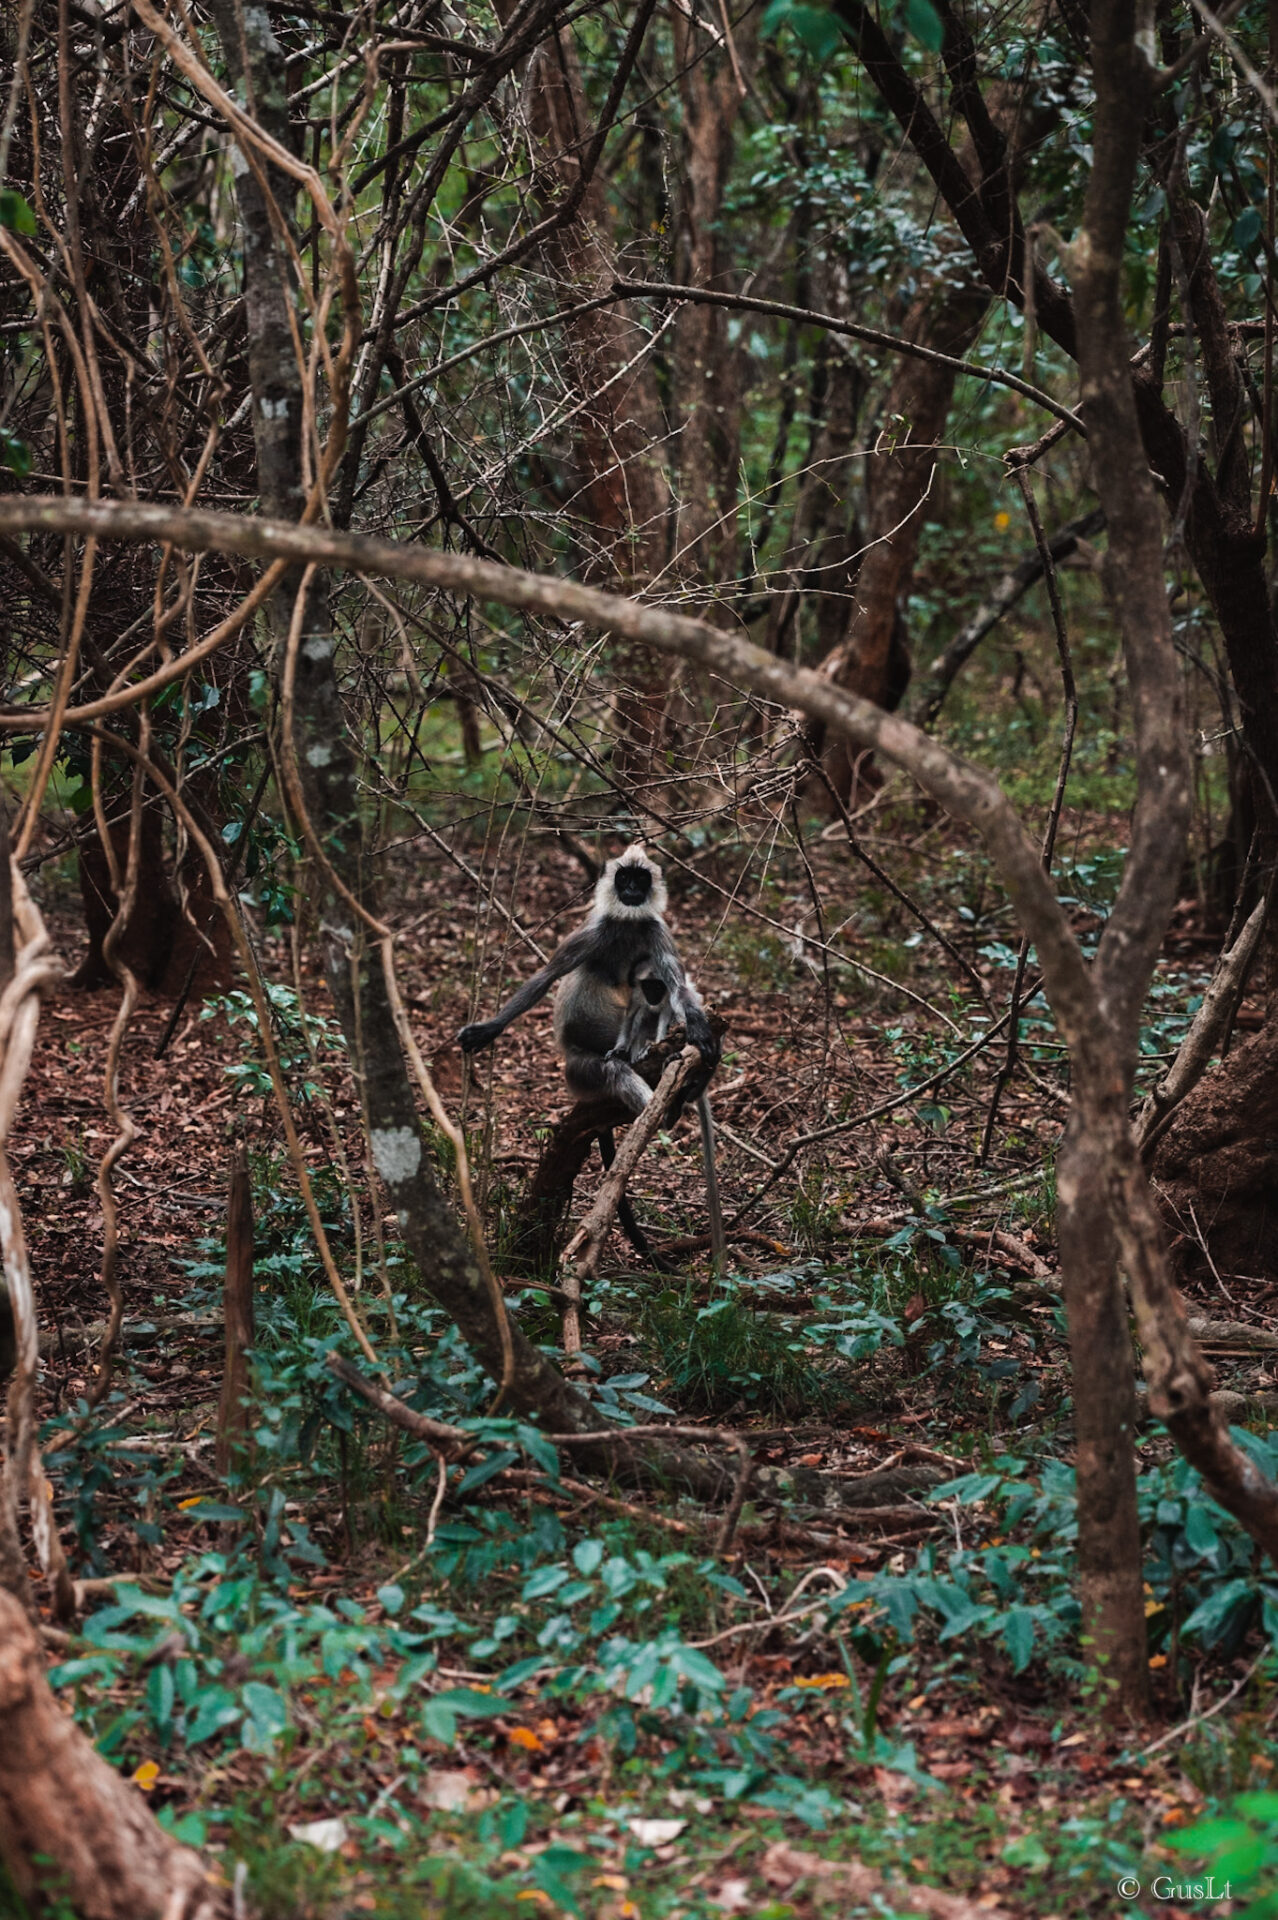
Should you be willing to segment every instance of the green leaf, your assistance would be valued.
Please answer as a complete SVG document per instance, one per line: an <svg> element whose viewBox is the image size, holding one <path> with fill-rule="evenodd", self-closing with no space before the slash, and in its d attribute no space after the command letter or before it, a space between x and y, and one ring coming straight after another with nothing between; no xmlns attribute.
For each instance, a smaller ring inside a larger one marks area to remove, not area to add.
<svg viewBox="0 0 1278 1920"><path fill-rule="evenodd" d="M590 1576L596 1572L603 1560L605 1551L604 1544L597 1540L589 1539L578 1542L572 1555L574 1565L583 1576Z"/></svg>
<svg viewBox="0 0 1278 1920"><path fill-rule="evenodd" d="M721 1691L727 1684L724 1676L702 1651L682 1645L675 1653L674 1662L685 1678L703 1690L709 1692Z"/></svg>
<svg viewBox="0 0 1278 1920"><path fill-rule="evenodd" d="M228 1690L215 1686L202 1695L194 1713L187 1723L185 1734L187 1745L192 1746L203 1742L227 1726L240 1720L241 1709Z"/></svg>
<svg viewBox="0 0 1278 1920"><path fill-rule="evenodd" d="M773 0L764 15L762 24L765 35L774 35L784 26L788 26L803 46L819 58L826 58L844 42L843 30L837 17L827 8L806 3L802 0Z"/></svg>
<svg viewBox="0 0 1278 1920"><path fill-rule="evenodd" d="M464 1494L481 1486L518 1460L518 1454L510 1450L504 1450L493 1454L468 1471L456 1490L458 1494Z"/></svg>
<svg viewBox="0 0 1278 1920"><path fill-rule="evenodd" d="M147 1704L152 1723L160 1734L167 1734L172 1720L175 1696L175 1685L172 1667L163 1659L154 1666L148 1676L146 1691Z"/></svg>
<svg viewBox="0 0 1278 1920"><path fill-rule="evenodd" d="M197 1505L181 1508L182 1517L196 1523L213 1521L222 1522L243 1522L245 1515L241 1509L224 1502L200 1501Z"/></svg>
<svg viewBox="0 0 1278 1920"><path fill-rule="evenodd" d="M1234 1609L1248 1605L1254 1597L1254 1585L1246 1578L1234 1578L1218 1588L1201 1603L1184 1623L1181 1633L1199 1635L1204 1646L1211 1647L1221 1635Z"/></svg>
<svg viewBox="0 0 1278 1920"><path fill-rule="evenodd" d="M1278 1792L1270 1791L1241 1794L1236 1801L1237 1808L1250 1819L1260 1822L1278 1822Z"/></svg>
<svg viewBox="0 0 1278 1920"><path fill-rule="evenodd" d="M46 1675L50 1685L56 1689L90 1679L99 1680L107 1679L117 1672L117 1663L112 1656L99 1654L76 1659L51 1668Z"/></svg>
<svg viewBox="0 0 1278 1920"><path fill-rule="evenodd" d="M1240 250L1247 251L1253 248L1261 233L1262 222L1259 210L1254 207L1247 207L1240 213L1234 224L1233 235L1235 243Z"/></svg>
<svg viewBox="0 0 1278 1920"><path fill-rule="evenodd" d="M151 1595L136 1587L121 1585L116 1587L116 1604L133 1616L139 1615L179 1623L181 1619L181 1607L169 1596Z"/></svg>
<svg viewBox="0 0 1278 1920"><path fill-rule="evenodd" d="M287 1702L279 1691L260 1682L246 1682L241 1691L241 1697L253 1732L262 1745L270 1745L286 1729L288 1722Z"/></svg>
<svg viewBox="0 0 1278 1920"><path fill-rule="evenodd" d="M544 1598L556 1592L570 1577L567 1568L560 1566L551 1566L536 1570L525 1582L521 1597L526 1602Z"/></svg>
<svg viewBox="0 0 1278 1920"><path fill-rule="evenodd" d="M0 428L0 462L23 479L30 474L33 464L32 454L27 444L8 429Z"/></svg>
<svg viewBox="0 0 1278 1920"><path fill-rule="evenodd" d="M1023 1673L1028 1666L1032 1653L1035 1635L1035 1624L1032 1610L1023 1606L1018 1606L1010 1609L1004 1617L1002 1629L1002 1636L1016 1673Z"/></svg>
<svg viewBox="0 0 1278 1920"><path fill-rule="evenodd" d="M944 38L944 27L940 16L930 0L906 0L906 22L908 30L924 47L933 52L940 52Z"/></svg>
<svg viewBox="0 0 1278 1920"><path fill-rule="evenodd" d="M547 1663L544 1656L538 1655L524 1658L515 1663L501 1674L497 1682L498 1686L505 1692L513 1692L535 1674L543 1669Z"/></svg>
<svg viewBox="0 0 1278 1920"><path fill-rule="evenodd" d="M200 1813L190 1812L177 1816L172 1808L162 1807L155 1810L158 1823L182 1844L201 1849L205 1846L208 1836L208 1823Z"/></svg>
<svg viewBox="0 0 1278 1920"><path fill-rule="evenodd" d="M456 1717L442 1698L431 1698L423 1709L422 1722L425 1734L447 1746L452 1746L456 1738Z"/></svg>
<svg viewBox="0 0 1278 1920"><path fill-rule="evenodd" d="M1001 1857L1006 1864L1027 1869L1034 1872L1041 1872L1050 1865L1050 1855L1037 1834L1025 1834L1008 1841L1003 1847Z"/></svg>
<svg viewBox="0 0 1278 1920"><path fill-rule="evenodd" d="M509 1711L509 1700L474 1689L451 1689L432 1696L432 1704L442 1704L455 1715L468 1718L497 1717Z"/></svg>
<svg viewBox="0 0 1278 1920"><path fill-rule="evenodd" d="M393 1617L397 1616L403 1608L405 1596L402 1587L395 1584L388 1584L377 1589L377 1598L386 1613Z"/></svg>
<svg viewBox="0 0 1278 1920"><path fill-rule="evenodd" d="M1185 1526L1185 1538L1192 1550L1201 1557L1207 1557L1218 1553L1221 1544L1211 1514L1205 1506L1194 1505L1189 1508Z"/></svg>
<svg viewBox="0 0 1278 1920"><path fill-rule="evenodd" d="M0 225L21 235L30 236L36 233L36 220L33 211L23 196L12 188L0 189Z"/></svg>

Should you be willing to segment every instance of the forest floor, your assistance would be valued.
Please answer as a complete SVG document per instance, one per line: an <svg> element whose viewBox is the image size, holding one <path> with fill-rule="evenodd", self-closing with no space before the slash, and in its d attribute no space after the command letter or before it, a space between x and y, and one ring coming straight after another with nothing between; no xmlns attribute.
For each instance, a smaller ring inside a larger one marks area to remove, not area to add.
<svg viewBox="0 0 1278 1920"><path fill-rule="evenodd" d="M795 852L760 836L670 865L672 926L702 993L728 1029L713 1097L733 1258L717 1280L703 1251L704 1189L692 1122L657 1140L630 1189L656 1247L675 1247L678 1273L653 1274L616 1235L588 1305L585 1382L624 1417L701 1420L744 1433L760 1462L882 1490L858 1510L747 1509L728 1549L716 1548L720 1518L654 1494L563 1486L513 1429L437 1506L435 1460L351 1406L322 1363L342 1329L309 1244L241 999L190 1010L157 1061L170 1007L143 1005L124 1044L120 1095L139 1132L116 1170L127 1334L109 1402L87 1428L78 1417L103 1316L96 1163L111 1138L100 1096L115 993L56 992L47 1005L13 1150L39 1293L51 1470L97 1610L69 1637L49 1624L56 1679L104 1748L182 1833L247 1864L249 1896L267 1917L568 1912L608 1920L917 1911L944 1915L1234 1911L1201 1890L1208 1850L1177 1851L1179 1832L1269 1781L1278 1753L1256 1631L1263 1602L1245 1546L1195 1520L1193 1487L1157 1433L1141 1445L1147 1508L1161 1543L1150 1586L1152 1723L1117 1727L1072 1643L1068 1379L1055 1276L1052 1167L1065 1090L1049 1020L1039 1001L980 1166L1015 952L996 890L969 854L944 889L945 832L934 814L889 798L865 824L863 845L932 929L830 834ZM383 1268L363 1180L356 1105L334 1058L331 1099L300 1099L303 1133L335 1245L393 1377L420 1376L416 1405L483 1423L484 1383L428 1304L390 1231ZM445 1102L463 1107L462 1063L451 1036L537 962L501 914L477 915L474 883L440 856L400 847L393 872L405 996ZM500 1272L533 1337L557 1341L554 1303L503 1268L502 1253L547 1127L566 1104L543 1008L481 1060L463 1108ZM253 1444L229 1495L214 1471L226 1167L232 1138L248 1141L255 1185L258 1327ZM581 918L589 893L579 864L552 841L484 869L530 939L547 948ZM1170 933L1147 1032L1150 1072L1175 1044L1215 948L1189 899ZM1077 816L1061 838L1081 935L1095 934L1106 910L1112 822ZM1267 1289L1229 1275L1190 1307L1240 1325L1266 1325ZM1272 1385L1272 1356L1241 1344L1220 1359L1222 1382L1251 1395ZM279 1035L299 1088L312 1077L296 1001L279 999ZM1195 1610L1251 1578L1221 1634L1181 1637ZM74 964L73 903L48 882L45 906ZM288 943L262 934L267 976L290 979ZM308 1013L325 1015L322 987L305 973Z"/></svg>

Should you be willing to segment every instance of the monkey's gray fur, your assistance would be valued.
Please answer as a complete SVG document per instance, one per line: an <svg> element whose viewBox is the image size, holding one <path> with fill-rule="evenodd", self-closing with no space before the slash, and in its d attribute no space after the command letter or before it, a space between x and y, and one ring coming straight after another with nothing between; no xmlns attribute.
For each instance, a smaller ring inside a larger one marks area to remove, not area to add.
<svg viewBox="0 0 1278 1920"><path fill-rule="evenodd" d="M720 1048L695 988L685 974L663 916L668 896L661 872L638 843L608 863L596 886L593 909L586 924L564 941L545 967L532 976L490 1020L466 1025L457 1037L467 1055L485 1049L561 980L553 1023L568 1086L578 1099L615 1099L638 1115L653 1097L650 1089L631 1064L674 1025L682 1023L703 1064L685 1088L682 1104L697 1101L701 1122L712 1238L716 1262L722 1261L723 1233L714 1163L713 1130L705 1088L719 1060ZM600 1144L606 1164L610 1164L612 1140L601 1131Z"/></svg>

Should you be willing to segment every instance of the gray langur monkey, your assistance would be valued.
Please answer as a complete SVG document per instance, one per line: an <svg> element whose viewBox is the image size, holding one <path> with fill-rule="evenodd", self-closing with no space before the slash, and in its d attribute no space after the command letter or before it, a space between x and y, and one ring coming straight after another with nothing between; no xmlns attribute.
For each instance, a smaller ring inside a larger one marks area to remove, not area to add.
<svg viewBox="0 0 1278 1920"><path fill-rule="evenodd" d="M715 1171L713 1124L705 1089L720 1057L720 1046L695 988L686 975L663 917L668 895L661 872L638 843L608 863L596 887L593 909L586 924L565 939L545 967L532 976L491 1019L462 1027L457 1039L464 1053L473 1054L491 1045L511 1022L537 1004L558 981L554 1026L569 1091L582 1100L616 1099L636 1116L650 1101L653 1093L631 1064L674 1025L682 1024L702 1063L685 1088L679 1105L698 1104L713 1255L716 1266L723 1265L725 1239ZM609 1129L598 1135L605 1165L611 1164L614 1143Z"/></svg>

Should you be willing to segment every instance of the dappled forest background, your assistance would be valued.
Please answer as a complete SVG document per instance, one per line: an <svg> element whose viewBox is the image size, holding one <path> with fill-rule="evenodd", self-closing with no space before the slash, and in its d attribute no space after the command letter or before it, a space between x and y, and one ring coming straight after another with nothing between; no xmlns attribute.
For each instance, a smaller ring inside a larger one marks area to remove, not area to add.
<svg viewBox="0 0 1278 1920"><path fill-rule="evenodd" d="M1277 21L1260 4L804 0L370 0L355 9L150 0L17 0L0 23L0 1245L7 1410L0 1526L0 1912L100 1917L562 1912L618 1920L742 1913L1268 1912L1278 1881L1275 1704L1278 1351L1278 592L1274 562ZM585 919L606 862L639 841L666 876L670 929L723 1050L710 1086L727 1252L718 1254L681 1030L640 1062L656 1096L639 1120L566 1092L545 1004L478 1055L456 1046Z"/></svg>

